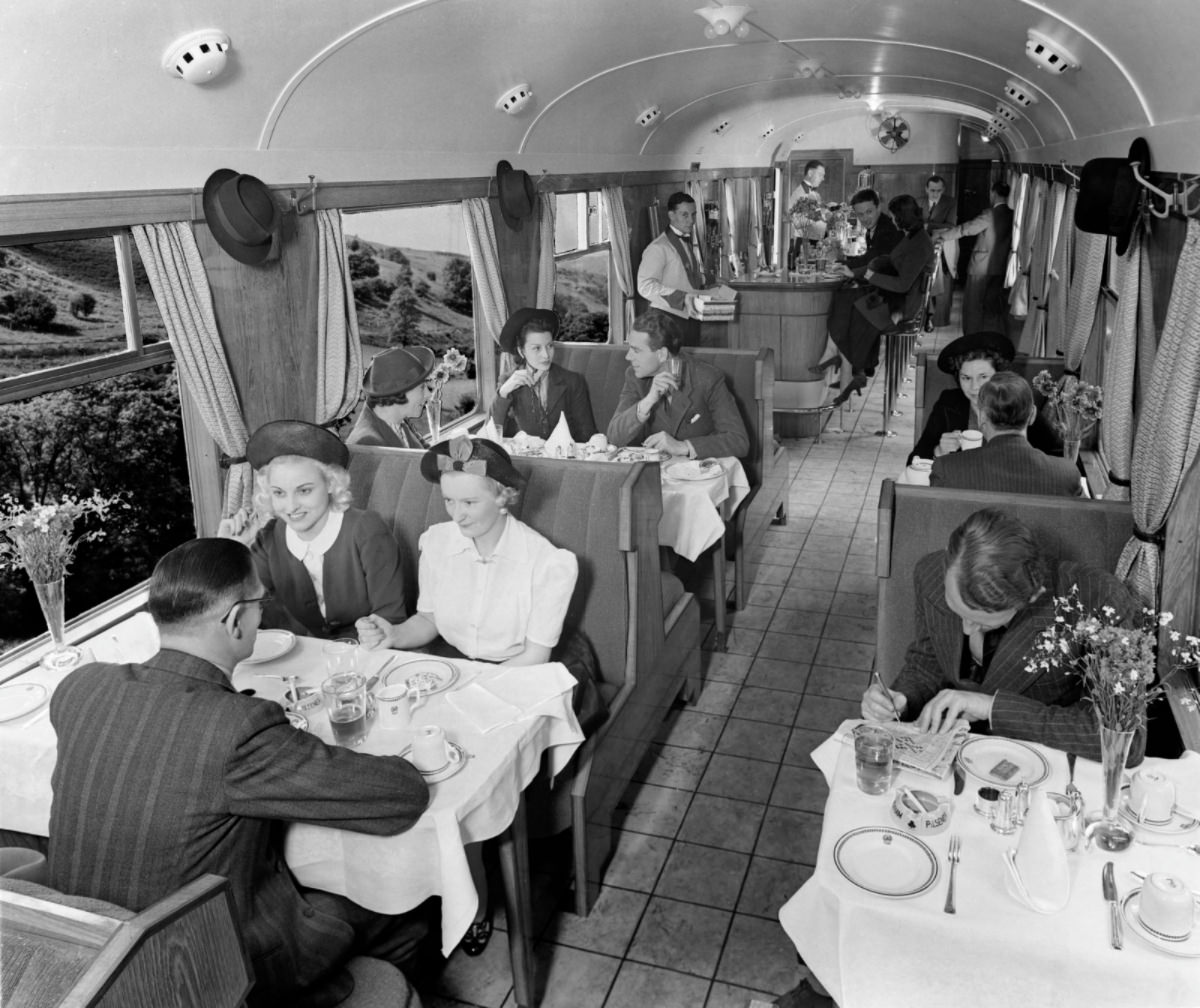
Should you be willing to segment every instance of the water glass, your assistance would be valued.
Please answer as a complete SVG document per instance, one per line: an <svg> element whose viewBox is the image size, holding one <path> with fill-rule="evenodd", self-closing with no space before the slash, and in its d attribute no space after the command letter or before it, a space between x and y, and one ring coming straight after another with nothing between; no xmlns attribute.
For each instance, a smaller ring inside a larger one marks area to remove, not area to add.
<svg viewBox="0 0 1200 1008"><path fill-rule="evenodd" d="M878 795L886 793L890 787L893 769L894 739L890 731L880 726L872 725L863 725L854 730L854 741L857 782L860 790L867 794Z"/></svg>
<svg viewBox="0 0 1200 1008"><path fill-rule="evenodd" d="M365 739L367 732L367 698L365 677L351 671L331 675L322 683L322 690L335 744L351 747L359 746Z"/></svg>
<svg viewBox="0 0 1200 1008"><path fill-rule="evenodd" d="M346 640L333 640L325 643L322 647L322 653L324 661L326 676L332 676L340 673L355 672L357 648L357 642Z"/></svg>

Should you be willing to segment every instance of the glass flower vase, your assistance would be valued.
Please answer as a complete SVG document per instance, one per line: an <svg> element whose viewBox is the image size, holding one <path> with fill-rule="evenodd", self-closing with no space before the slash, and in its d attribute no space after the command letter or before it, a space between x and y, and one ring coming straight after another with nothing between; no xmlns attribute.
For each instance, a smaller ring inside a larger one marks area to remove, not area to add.
<svg viewBox="0 0 1200 1008"><path fill-rule="evenodd" d="M65 579L60 578L54 581L41 583L33 582L35 593L43 614L52 643L52 649L43 656L40 663L44 668L61 671L74 667L79 661L81 653L79 648L69 645L65 641L65 616L64 612L65 592Z"/></svg>
<svg viewBox="0 0 1200 1008"><path fill-rule="evenodd" d="M1135 733L1131 731L1120 731L1100 724L1101 760L1103 779L1103 811L1088 829L1089 838L1099 849L1109 852L1123 851L1132 843L1134 836L1132 825L1122 818L1120 810L1125 765Z"/></svg>
<svg viewBox="0 0 1200 1008"><path fill-rule="evenodd" d="M442 400L440 394L435 394L427 398L425 405L426 419L429 432L429 442L431 446L436 445L441 439L441 410Z"/></svg>
<svg viewBox="0 0 1200 1008"><path fill-rule="evenodd" d="M1073 463L1077 462L1080 450L1081 442L1079 438L1064 437L1063 442L1063 457Z"/></svg>

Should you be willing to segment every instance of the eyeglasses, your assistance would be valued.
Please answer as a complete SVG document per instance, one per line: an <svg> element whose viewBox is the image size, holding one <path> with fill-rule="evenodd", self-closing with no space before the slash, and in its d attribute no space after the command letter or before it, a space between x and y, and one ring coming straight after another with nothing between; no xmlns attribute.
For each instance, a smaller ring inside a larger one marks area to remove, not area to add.
<svg viewBox="0 0 1200 1008"><path fill-rule="evenodd" d="M259 603L260 607L273 600L274 596L271 594L266 594L262 596L248 599L243 599L236 601L222 618L220 622L225 623L234 613L239 606Z"/></svg>

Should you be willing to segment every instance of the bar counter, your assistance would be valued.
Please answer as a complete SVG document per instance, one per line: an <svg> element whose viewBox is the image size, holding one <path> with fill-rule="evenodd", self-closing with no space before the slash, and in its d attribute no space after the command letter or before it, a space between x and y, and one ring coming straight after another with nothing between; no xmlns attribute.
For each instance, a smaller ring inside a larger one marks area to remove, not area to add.
<svg viewBox="0 0 1200 1008"><path fill-rule="evenodd" d="M774 390L775 429L783 437L815 436L827 416L806 412L820 406L828 399L827 377L814 375L811 371L823 358L827 343L826 320L834 291L843 283L842 279L817 279L815 275L799 279L795 273L787 278L759 275L752 279L726 281L738 294L737 316L732 322L702 324L703 345L745 349L772 348L776 357L776 378Z"/></svg>

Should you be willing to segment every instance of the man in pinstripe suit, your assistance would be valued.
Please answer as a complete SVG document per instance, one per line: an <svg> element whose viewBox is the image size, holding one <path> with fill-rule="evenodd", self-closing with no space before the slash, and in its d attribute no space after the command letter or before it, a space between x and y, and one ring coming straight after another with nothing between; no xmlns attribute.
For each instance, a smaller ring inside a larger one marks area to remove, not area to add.
<svg viewBox="0 0 1200 1008"><path fill-rule="evenodd" d="M54 692L49 713L58 737L48 857L49 883L64 892L104 899L138 912L206 872L228 877L255 980L250 1005L333 1005L347 997L354 985L343 964L353 955L366 954L408 966L427 927L418 913L392 917L372 913L335 894L300 890L283 861L284 823L300 820L368 834L391 835L409 828L428 806L428 789L417 771L404 759L362 754L327 744L289 724L280 705L237 693L229 683L234 666L252 653L265 594L245 545L230 539L197 539L172 550L157 564L150 584L149 609L160 631L162 650L144 664L93 664L71 673Z"/></svg>
<svg viewBox="0 0 1200 1008"><path fill-rule="evenodd" d="M1083 698L1080 678L1059 669L1044 671L1027 667L1037 635L1054 619L1054 597L1064 597L1077 585L1080 603L1088 610L1114 606L1122 623L1131 623L1139 612L1136 603L1116 577L1081 564L1065 562L1049 568L1030 529L997 510L987 509L972 514L952 533L946 550L925 556L915 570L916 639L906 654L903 668L888 693L903 718L914 719L923 730L951 730L959 717L972 722L972 730L1045 744L1095 760L1100 760L1099 733L1090 703ZM893 717L887 694L875 683L863 694L862 716L876 721ZM1130 765L1140 762L1145 748L1145 732L1140 730L1131 749Z"/></svg>

